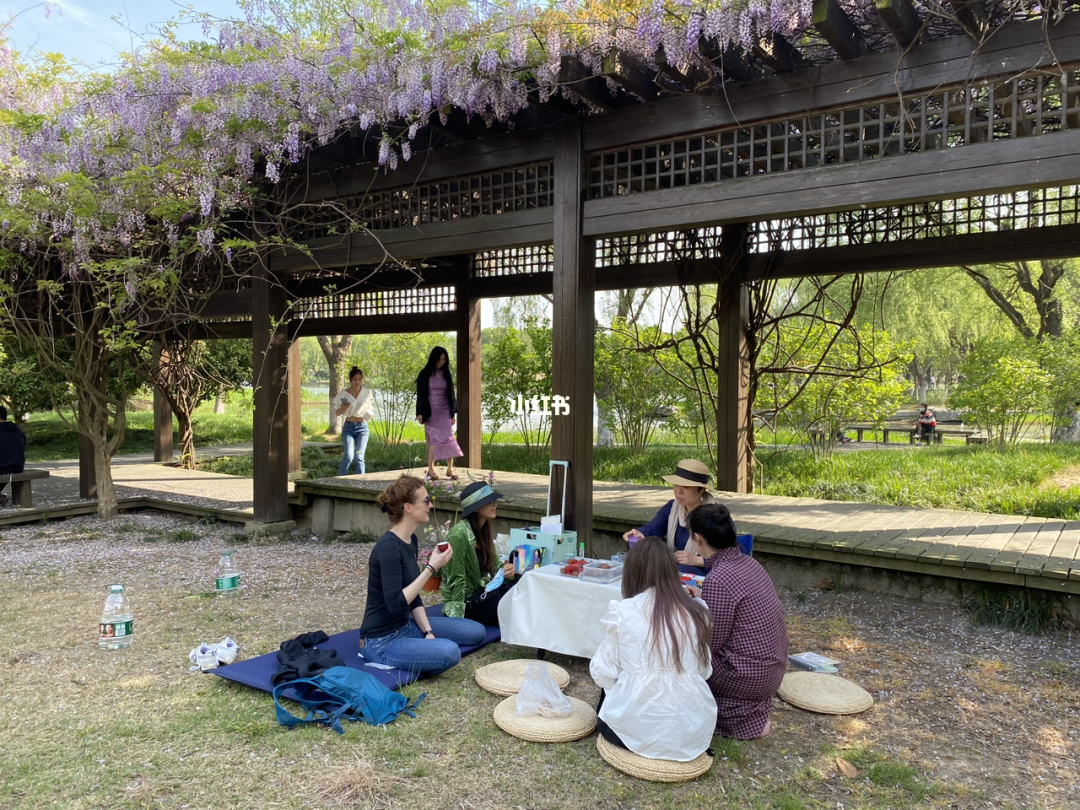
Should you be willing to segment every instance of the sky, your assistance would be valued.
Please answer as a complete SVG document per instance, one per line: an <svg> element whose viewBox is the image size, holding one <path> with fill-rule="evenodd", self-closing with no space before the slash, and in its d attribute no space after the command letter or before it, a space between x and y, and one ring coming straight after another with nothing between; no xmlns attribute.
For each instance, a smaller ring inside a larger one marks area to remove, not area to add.
<svg viewBox="0 0 1080 810"><path fill-rule="evenodd" d="M70 0L49 3L51 10L46 14L46 4L37 0L0 0L0 26L15 17L8 31L9 45L24 55L33 50L59 53L71 60L85 63L94 68L101 68L116 64L118 53L130 51L154 36L155 26L178 17L185 6L223 16L240 16L240 10L235 0ZM185 38L196 39L203 35L199 26L190 26L184 30Z"/></svg>

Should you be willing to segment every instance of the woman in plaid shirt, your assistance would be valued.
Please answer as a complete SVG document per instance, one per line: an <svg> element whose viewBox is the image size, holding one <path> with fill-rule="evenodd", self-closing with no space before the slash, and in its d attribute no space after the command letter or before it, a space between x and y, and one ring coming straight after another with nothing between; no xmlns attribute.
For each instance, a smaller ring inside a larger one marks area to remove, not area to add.
<svg viewBox="0 0 1080 810"><path fill-rule="evenodd" d="M727 508L719 504L704 504L689 515L689 527L705 560L706 573L701 594L712 616L710 645L712 653L712 673L707 682L716 699L718 708L716 735L741 739L749 739L767 735L771 729L769 718L772 697L780 687L787 667L788 639L782 606L769 576L757 561L741 552L737 547L735 527Z"/></svg>

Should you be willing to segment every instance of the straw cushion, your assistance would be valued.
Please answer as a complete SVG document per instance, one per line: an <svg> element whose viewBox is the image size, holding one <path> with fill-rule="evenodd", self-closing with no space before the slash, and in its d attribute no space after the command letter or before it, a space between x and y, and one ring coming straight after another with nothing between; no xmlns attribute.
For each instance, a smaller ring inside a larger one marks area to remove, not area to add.
<svg viewBox="0 0 1080 810"><path fill-rule="evenodd" d="M786 674L777 695L794 706L818 713L831 714L854 714L864 711L872 706L874 701L871 695L861 687L837 675L800 671Z"/></svg>
<svg viewBox="0 0 1080 810"><path fill-rule="evenodd" d="M480 667L474 673L475 682L482 688L494 694L504 696L514 695L518 693L525 679L525 668L527 664L538 662L534 659L515 659L493 663ZM552 663L543 662L547 667L549 674L561 690L565 690L570 682L570 677L566 670Z"/></svg>
<svg viewBox="0 0 1080 810"><path fill-rule="evenodd" d="M609 743L603 736L598 736L597 747L600 756L617 770L640 779L658 782L679 782L692 780L706 773L711 767L713 760L707 753L703 753L694 759L687 762L647 758Z"/></svg>
<svg viewBox="0 0 1080 810"><path fill-rule="evenodd" d="M498 704L494 711L494 721L501 729L518 738L535 742L566 742L582 738L592 733L595 729L597 716L595 711L590 705L576 698L570 697L573 707L569 716L562 718L546 718L539 715L521 716L516 714L516 696L510 696Z"/></svg>

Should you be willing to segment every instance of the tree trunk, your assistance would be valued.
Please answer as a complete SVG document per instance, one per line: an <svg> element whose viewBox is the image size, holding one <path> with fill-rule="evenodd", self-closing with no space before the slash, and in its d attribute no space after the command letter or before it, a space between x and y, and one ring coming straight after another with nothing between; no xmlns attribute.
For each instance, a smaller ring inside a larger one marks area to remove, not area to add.
<svg viewBox="0 0 1080 810"><path fill-rule="evenodd" d="M183 411L177 411L176 414L180 439L181 463L184 468L192 470L196 469L196 453L194 445L193 430L191 415Z"/></svg>
<svg viewBox="0 0 1080 810"><path fill-rule="evenodd" d="M616 445L614 435L610 427L611 414L602 404L598 403L597 446L607 448L612 448Z"/></svg>
<svg viewBox="0 0 1080 810"><path fill-rule="evenodd" d="M336 414L338 395L341 389L341 385L344 372L342 364L351 349L352 335L342 336L319 336L317 339L328 365L329 373L328 426L327 434L332 435L339 435L341 431L342 417Z"/></svg>
<svg viewBox="0 0 1080 810"><path fill-rule="evenodd" d="M225 398L224 393L218 393L215 398L213 413L217 415L221 415L225 414Z"/></svg>
<svg viewBox="0 0 1080 810"><path fill-rule="evenodd" d="M93 448L93 455L97 492L97 515L103 519L111 519L118 514L117 498L111 472L111 457L109 451L108 426L108 414L90 392L79 389L77 396L79 408L78 417L79 431L88 438Z"/></svg>

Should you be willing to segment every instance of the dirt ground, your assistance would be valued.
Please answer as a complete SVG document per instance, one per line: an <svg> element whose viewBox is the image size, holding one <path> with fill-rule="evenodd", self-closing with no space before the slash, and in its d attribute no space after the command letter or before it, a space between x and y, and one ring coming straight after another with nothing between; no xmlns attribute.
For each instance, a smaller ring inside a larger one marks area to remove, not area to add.
<svg viewBox="0 0 1080 810"><path fill-rule="evenodd" d="M742 746L741 761L721 764L726 792L793 786L813 807L861 807L854 785L863 775L843 775L836 757L859 764L884 759L907 764L938 789L919 801L927 806L967 808L1078 808L1080 798L1080 635L1067 629L1033 637L998 628L974 627L962 608L925 604L864 591L782 591L793 652L816 651L841 660L841 674L870 691L876 704L864 714L845 717L810 714L775 699L771 736ZM5 672L5 708L0 708L2 727L28 729L35 742L51 734L44 718L38 733L18 708L41 698L59 701L77 716L93 713L80 696L103 695L111 669L94 664L96 619L108 583L124 580L132 595L136 615L138 657L130 656L146 689L177 696L193 689L217 693L233 686L188 672L187 652L199 641L217 641L227 631L243 645L243 657L274 651L281 640L318 626L332 633L360 625L369 546L304 538L276 544L237 546L249 589L226 609L207 605L208 578L222 547L236 543L235 526L200 524L154 513L128 514L106 524L90 517L0 530L0 580L6 597L0 608L0 668ZM583 660L553 656L574 677L570 694L591 701L598 695ZM498 647L463 660L462 669L509 655ZM0 786L16 796L19 773L8 773ZM0 744L0 757L20 758L11 738ZM169 778L183 780L182 768Z"/></svg>

